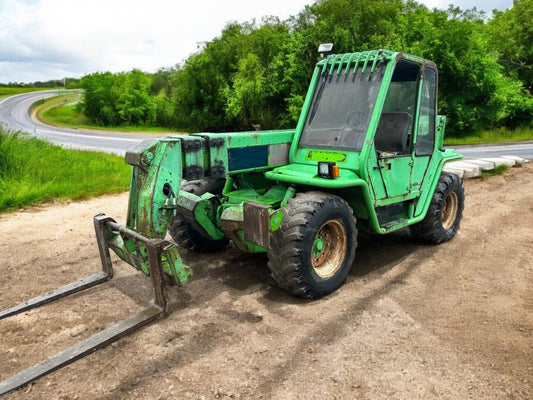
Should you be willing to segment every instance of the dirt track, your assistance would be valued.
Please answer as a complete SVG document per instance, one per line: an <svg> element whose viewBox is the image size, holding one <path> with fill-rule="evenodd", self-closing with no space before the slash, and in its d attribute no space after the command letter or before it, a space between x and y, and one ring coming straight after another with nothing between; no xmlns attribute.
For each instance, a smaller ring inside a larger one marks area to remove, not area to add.
<svg viewBox="0 0 533 400"><path fill-rule="evenodd" d="M383 237L361 236L354 266L346 283L340 290L320 301L304 301L294 298L274 286L267 269L265 256L244 255L233 249L201 257L184 251L184 258L195 270L195 279L184 288L170 288L170 316L82 360L7 395L6 399L409 399L533 399L533 164L528 165L489 179L466 181L466 208L460 232L454 240L436 247L415 243L405 231ZM124 221L127 194L78 203L46 205L0 216L0 251L4 258L0 287L0 308L5 308L100 269L98 253L93 236L92 216L100 211ZM85 293L0 322L0 381L142 308L151 298L149 279L121 262L116 262L116 279Z"/></svg>

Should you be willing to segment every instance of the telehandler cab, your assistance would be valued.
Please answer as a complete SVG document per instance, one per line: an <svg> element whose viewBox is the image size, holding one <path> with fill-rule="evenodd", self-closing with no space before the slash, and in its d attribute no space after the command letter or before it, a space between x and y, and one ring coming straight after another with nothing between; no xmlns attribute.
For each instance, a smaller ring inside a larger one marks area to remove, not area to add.
<svg viewBox="0 0 533 400"><path fill-rule="evenodd" d="M151 277L155 292L155 303L142 312L115 325L0 384L1 395L86 355L166 312L165 284L184 284L191 278L192 270L182 262L176 245L194 251L203 252L223 249L231 241L240 250L251 253L266 252L272 276L279 286L294 295L306 298L319 298L339 288L346 279L354 260L358 231L383 234L408 226L415 239L438 243L450 240L458 230L463 210L464 194L462 181L458 176L441 171L445 162L462 158L455 151L443 148L445 117L437 114L437 67L433 62L400 52L376 50L329 56L317 63L296 129L231 133L201 133L145 141L127 152L125 161L133 167L126 225L120 225L102 213L94 221L103 268L101 272L1 313L3 318L110 279L113 273L109 248L125 261ZM165 240L168 231L176 243Z"/></svg>

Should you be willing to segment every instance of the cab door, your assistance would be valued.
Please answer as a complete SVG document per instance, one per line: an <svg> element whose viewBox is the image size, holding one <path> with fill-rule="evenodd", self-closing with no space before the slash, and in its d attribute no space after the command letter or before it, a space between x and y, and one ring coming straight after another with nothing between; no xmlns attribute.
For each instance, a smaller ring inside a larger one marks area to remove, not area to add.
<svg viewBox="0 0 533 400"><path fill-rule="evenodd" d="M433 66L423 66L402 59L397 65L391 81L375 136L374 142L376 156L369 159L374 171L372 185L376 200L397 198L398 200L417 197L419 193L435 144L436 98L437 72Z"/></svg>
<svg viewBox="0 0 533 400"><path fill-rule="evenodd" d="M418 114L418 121L415 132L414 158L413 169L411 179L411 191L420 191L431 157L435 149L436 118L437 114L437 69L430 65L423 68L423 78L420 93L420 104Z"/></svg>
<svg viewBox="0 0 533 400"><path fill-rule="evenodd" d="M370 168L373 172L371 179L375 197L378 200L405 196L410 193L412 179L411 175L414 164L413 149L413 142L416 110L420 77L420 64L401 59L397 64L390 83L380 119L377 127L374 139L375 155L369 158Z"/></svg>

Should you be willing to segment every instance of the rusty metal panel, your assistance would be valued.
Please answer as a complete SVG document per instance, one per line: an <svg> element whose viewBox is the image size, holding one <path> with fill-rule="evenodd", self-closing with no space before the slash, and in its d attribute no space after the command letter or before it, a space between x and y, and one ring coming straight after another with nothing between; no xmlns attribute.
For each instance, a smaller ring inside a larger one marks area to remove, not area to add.
<svg viewBox="0 0 533 400"><path fill-rule="evenodd" d="M269 166L274 166L281 165L289 163L289 152L291 143L282 143L284 144L270 145L269 148Z"/></svg>
<svg viewBox="0 0 533 400"><path fill-rule="evenodd" d="M268 210L272 207L261 203L251 202L243 202L244 226L244 236L245 240L263 247L267 249L270 247L270 235L269 214Z"/></svg>

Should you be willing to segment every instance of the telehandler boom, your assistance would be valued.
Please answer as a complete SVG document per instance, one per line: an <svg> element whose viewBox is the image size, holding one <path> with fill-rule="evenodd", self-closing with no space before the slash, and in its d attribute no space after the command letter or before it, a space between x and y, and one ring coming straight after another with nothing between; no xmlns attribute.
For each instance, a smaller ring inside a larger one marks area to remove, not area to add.
<svg viewBox="0 0 533 400"><path fill-rule="evenodd" d="M452 239L459 228L464 202L463 184L459 176L441 171L445 162L462 158L455 151L442 148L446 117L437 115L437 67L432 61L386 49L328 56L317 63L296 129L229 133L202 133L144 141L126 153L126 162L133 166L127 220L124 226L103 214L95 216L94 222L103 268L101 272L1 313L0 319L105 281L113 277L109 247L122 259L152 278L156 302L141 312L0 384L1 395L90 353L165 313L166 309L165 284L184 284L192 277L192 269L182 262L177 246L199 252L223 249L231 241L240 250L251 253L266 252L272 276L279 286L294 295L306 298L320 298L339 288L346 279L354 260L358 230L381 235L408 226L415 239L438 243ZM166 240L168 232L174 241Z"/></svg>

